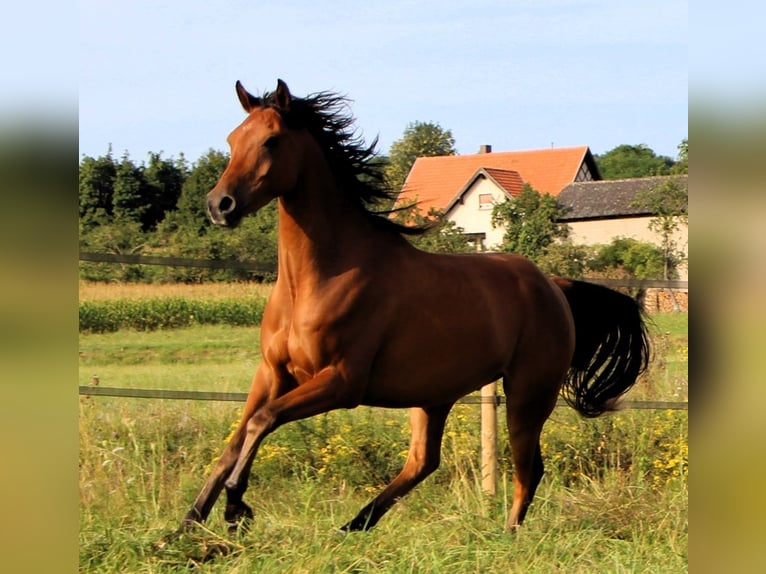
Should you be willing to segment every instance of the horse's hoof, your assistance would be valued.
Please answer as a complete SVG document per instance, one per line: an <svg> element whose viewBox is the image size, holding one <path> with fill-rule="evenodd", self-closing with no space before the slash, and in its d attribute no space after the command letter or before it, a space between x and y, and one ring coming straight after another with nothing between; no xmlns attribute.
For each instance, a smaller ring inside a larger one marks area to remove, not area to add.
<svg viewBox="0 0 766 574"><path fill-rule="evenodd" d="M181 523L178 528L173 534L175 539L177 538L194 530L194 529L201 523L193 519L185 518Z"/></svg>
<svg viewBox="0 0 766 574"><path fill-rule="evenodd" d="M346 534L352 532L357 532L369 530L375 525L369 523L371 522L367 519L361 520L357 518L349 522L342 526L338 529L340 533Z"/></svg>
<svg viewBox="0 0 766 574"><path fill-rule="evenodd" d="M238 504L227 504L224 514L224 517L229 533L235 533L242 529L246 530L249 522L253 519L254 514L251 508L245 503L240 501Z"/></svg>
<svg viewBox="0 0 766 574"><path fill-rule="evenodd" d="M238 521L226 521L226 524L228 533L233 535L241 532L245 533L249 531L249 520L245 519L242 519Z"/></svg>

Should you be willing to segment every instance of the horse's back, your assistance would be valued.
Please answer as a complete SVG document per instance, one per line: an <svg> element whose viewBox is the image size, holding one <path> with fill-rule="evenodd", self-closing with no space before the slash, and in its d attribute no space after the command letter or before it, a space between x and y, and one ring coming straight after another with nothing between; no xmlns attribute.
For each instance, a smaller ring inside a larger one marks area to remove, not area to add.
<svg viewBox="0 0 766 574"><path fill-rule="evenodd" d="M469 314L482 314L484 322L489 318L499 320L506 326L528 319L545 321L548 314L551 321L558 321L569 312L565 297L555 283L527 258L514 253L444 254L425 253L412 281L407 284L410 290L406 296L430 301L432 306L442 306L446 312L462 310Z"/></svg>
<svg viewBox="0 0 766 574"><path fill-rule="evenodd" d="M403 406L410 402L433 400L454 400L509 372L515 365L530 362L522 354L538 356L544 350L543 365L552 363L559 371L570 360L573 330L567 303L560 291L538 268L525 258L511 254L481 254L447 255L419 253L403 265L400 273L389 272L387 310L383 334L365 403Z"/></svg>

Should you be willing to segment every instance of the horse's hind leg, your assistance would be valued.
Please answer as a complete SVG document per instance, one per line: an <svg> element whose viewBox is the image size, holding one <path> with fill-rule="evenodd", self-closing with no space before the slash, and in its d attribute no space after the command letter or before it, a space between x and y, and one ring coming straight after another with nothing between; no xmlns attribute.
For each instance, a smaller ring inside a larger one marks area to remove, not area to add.
<svg viewBox="0 0 766 574"><path fill-rule="evenodd" d="M515 529L522 523L544 473L544 468L540 445L540 437L543 425L551 413L555 405L557 395L555 389L546 396L538 396L536 400L521 401L509 393L510 389L506 388L507 398L506 414L514 468L514 483L513 502L508 524L508 529Z"/></svg>
<svg viewBox="0 0 766 574"><path fill-rule="evenodd" d="M438 468L440 461L441 442L447 416L452 406L452 404L424 409L414 408L410 409L411 441L408 456L403 468L397 477L370 503L362 509L354 519L340 528L345 531L356 531L371 529L393 505Z"/></svg>
<svg viewBox="0 0 766 574"><path fill-rule="evenodd" d="M511 440L512 456L514 464L514 482L513 503L508 524L508 529L514 529L521 525L544 473L544 469L539 442L540 433L528 428L528 430L511 431Z"/></svg>

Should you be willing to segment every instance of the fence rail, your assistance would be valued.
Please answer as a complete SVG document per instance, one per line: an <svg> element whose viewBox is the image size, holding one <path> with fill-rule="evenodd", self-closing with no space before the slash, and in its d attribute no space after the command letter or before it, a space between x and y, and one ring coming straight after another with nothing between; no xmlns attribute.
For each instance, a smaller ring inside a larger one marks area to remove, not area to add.
<svg viewBox="0 0 766 574"><path fill-rule="evenodd" d="M120 387L108 387L81 385L79 389L79 395L153 399L211 401L236 402L244 402L247 397L247 392L192 391L188 390L128 388ZM626 409L655 409L688 410L688 402L674 401L625 401L620 405ZM475 404L494 403L498 406L502 404L504 396L498 393L494 398L479 396L467 396L458 401L459 404ZM556 406L560 407L568 405L563 399L559 399Z"/></svg>
<svg viewBox="0 0 766 574"><path fill-rule="evenodd" d="M584 280L593 283L614 288L618 287L631 288L653 288L683 290L688 290L688 281L674 280L638 279L632 278L623 278L619 279L599 278L585 277Z"/></svg>
<svg viewBox="0 0 766 574"><path fill-rule="evenodd" d="M80 251L79 256L79 261L92 262L151 265L203 268L208 269L223 269L270 272L276 271L276 265L269 263L249 261L202 259L144 255L86 252Z"/></svg>
<svg viewBox="0 0 766 574"><path fill-rule="evenodd" d="M236 270L270 272L277 272L276 264L253 261L221 260L173 257L136 254L126 254L87 252L79 251L79 261L92 262L187 267L223 270L227 269ZM688 290L688 281L625 278L621 279L597 278L585 278L590 282L610 287L637 288L658 288L684 290Z"/></svg>

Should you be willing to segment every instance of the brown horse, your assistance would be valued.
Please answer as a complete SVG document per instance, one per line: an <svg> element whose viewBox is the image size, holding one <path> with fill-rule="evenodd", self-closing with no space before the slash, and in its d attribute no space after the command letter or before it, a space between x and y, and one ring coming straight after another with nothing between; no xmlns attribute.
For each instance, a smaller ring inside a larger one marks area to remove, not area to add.
<svg viewBox="0 0 766 574"><path fill-rule="evenodd" d="M511 254L434 255L414 248L402 235L422 233L424 229L404 226L374 206L389 195L382 189L379 173L371 162L374 145L366 148L354 134L344 99L326 92L303 98L293 97L281 79L275 91L255 98L237 82L236 91L248 117L229 136L231 160L206 202L213 223L230 227L273 200L278 200L278 278L264 315L261 337L263 361L255 374L240 423L184 521L184 525L205 520L223 487L227 495L225 521L234 526L253 512L242 500L254 456L264 438L283 424L336 409L362 405L409 408L412 434L408 457L399 475L342 530L371 529L391 506L439 466L442 435L448 413L459 398L502 376L515 475L509 528L520 526L543 474L539 435L561 392L583 416L597 416L610 409L648 365L648 342L640 311L632 298L594 284L546 276L526 258Z"/></svg>

